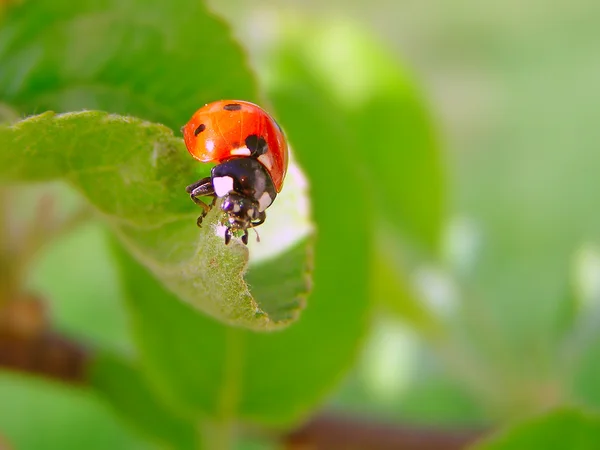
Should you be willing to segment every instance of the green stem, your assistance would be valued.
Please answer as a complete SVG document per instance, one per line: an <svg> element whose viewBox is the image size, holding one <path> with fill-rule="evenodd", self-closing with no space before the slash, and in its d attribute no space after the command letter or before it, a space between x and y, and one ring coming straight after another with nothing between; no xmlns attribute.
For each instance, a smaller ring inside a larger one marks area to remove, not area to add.
<svg viewBox="0 0 600 450"><path fill-rule="evenodd" d="M199 441L201 450L229 450L233 448L235 440L234 429L231 421L211 421L207 420L202 423L199 429L200 437Z"/></svg>
<svg viewBox="0 0 600 450"><path fill-rule="evenodd" d="M226 328L226 346L227 350L224 362L223 375L223 380L219 396L219 419L223 421L229 421L234 419L237 415L238 402L240 397L240 381L243 376L243 344L244 344L242 335L240 331L233 327Z"/></svg>
<svg viewBox="0 0 600 450"><path fill-rule="evenodd" d="M13 273L11 261L14 255L12 249L11 242L9 218L9 207L10 201L8 188L0 188L0 305L12 299L13 289Z"/></svg>
<svg viewBox="0 0 600 450"><path fill-rule="evenodd" d="M236 440L236 432L235 428L240 391L240 381L243 375L244 342L242 332L232 327L228 327L225 332L226 346L225 358L223 362L223 377L218 399L217 414L215 420L203 422L199 430L200 434L201 448L208 450L216 449L221 450L228 450L232 449Z"/></svg>

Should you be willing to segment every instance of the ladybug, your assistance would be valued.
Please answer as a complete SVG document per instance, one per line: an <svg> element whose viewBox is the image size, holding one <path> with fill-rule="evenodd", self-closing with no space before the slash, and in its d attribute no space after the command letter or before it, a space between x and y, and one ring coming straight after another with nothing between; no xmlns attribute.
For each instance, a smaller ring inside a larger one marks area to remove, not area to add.
<svg viewBox="0 0 600 450"><path fill-rule="evenodd" d="M283 131L274 119L260 107L250 102L234 100L222 100L208 104L196 111L190 120L182 129L186 146L190 154L199 161L217 163L211 170L211 176L202 179L187 187L186 191L194 202L204 209L197 222L200 227L204 217L216 203L217 199L223 199L220 206L225 215L222 223L226 226L225 244L229 243L234 232L243 231L242 240L246 245L248 241L248 229L256 227L263 223L266 218L265 210L271 205L282 188L287 169L288 159L288 146ZM213 200L210 206L198 198L205 196L212 196Z"/></svg>

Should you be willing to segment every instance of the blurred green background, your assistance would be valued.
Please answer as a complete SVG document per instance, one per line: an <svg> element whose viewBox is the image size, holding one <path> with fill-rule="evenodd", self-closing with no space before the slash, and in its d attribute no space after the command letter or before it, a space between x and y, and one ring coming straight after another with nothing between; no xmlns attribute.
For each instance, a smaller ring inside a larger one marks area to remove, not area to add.
<svg viewBox="0 0 600 450"><path fill-rule="evenodd" d="M495 428L560 406L576 404L592 412L600 408L600 213L596 194L600 189L600 88L600 3L589 0L543 2L415 1L266 1L212 1L209 7L230 22L234 36L245 45L262 84L269 86L268 49L280 35L282 24L292 23L310 39L311 33L349 21L391 49L416 82L434 120L441 153L445 207L440 250L432 256L410 260L403 276L412 293L402 292L393 272L390 286L375 286L373 301L380 299L371 326L355 362L327 398L325 409L394 423L435 428ZM123 353L133 348L120 298L122 294L107 248L105 231L96 224L87 224L44 249L31 272L30 287L51 298L53 323L68 335ZM153 448L154 444L126 425L97 396L0 371L0 432L18 449L57 448ZM411 296L445 327L442 337L431 333L401 307L390 306L390 297ZM348 156L370 158L367 141L363 153ZM61 197L71 195L58 186ZM590 443L577 448L596 448Z"/></svg>

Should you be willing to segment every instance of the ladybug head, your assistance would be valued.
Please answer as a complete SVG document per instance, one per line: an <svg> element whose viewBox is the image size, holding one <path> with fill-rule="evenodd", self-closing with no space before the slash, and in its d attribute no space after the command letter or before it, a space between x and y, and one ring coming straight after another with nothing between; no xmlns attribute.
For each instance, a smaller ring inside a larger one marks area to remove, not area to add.
<svg viewBox="0 0 600 450"><path fill-rule="evenodd" d="M260 216L259 207L259 203L251 198L239 194L234 192L232 192L223 197L221 208L226 214L226 225L229 229L238 230L244 230L252 226L252 222L257 220Z"/></svg>

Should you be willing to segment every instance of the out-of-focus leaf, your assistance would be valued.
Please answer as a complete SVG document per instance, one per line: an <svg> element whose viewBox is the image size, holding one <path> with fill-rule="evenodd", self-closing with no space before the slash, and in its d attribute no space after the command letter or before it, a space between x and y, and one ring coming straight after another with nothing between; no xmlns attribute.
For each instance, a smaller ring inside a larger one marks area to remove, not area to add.
<svg viewBox="0 0 600 450"><path fill-rule="evenodd" d="M306 166L323 172L323 189L315 197L322 196L333 191L329 205L336 203L347 205L347 213L329 219L338 222L338 228L371 226L377 230L376 248L369 254L371 295L378 299L382 299L414 326L431 337L439 332L440 325L415 294L410 282L416 256L432 257L437 253L445 206L441 157L435 138L432 122L414 85L399 63L360 28L343 23L327 22L321 25L281 20L283 30L267 66L274 68L264 74L271 97L293 143L303 143L303 149L322 149L312 160L307 150L297 156ZM336 136L334 143L323 137L323 128L329 128ZM293 97L293 108L289 108L284 102Z"/></svg>
<svg viewBox="0 0 600 450"><path fill-rule="evenodd" d="M117 273L111 259L102 227L97 223L91 222L52 242L46 247L31 269L32 274L28 283L28 289L40 293L51 304L52 328L86 345L119 351L130 351L132 347L126 316L119 293ZM63 202L67 189L45 186L44 193L60 194ZM37 200L38 196L19 195L18 202ZM72 193L70 197L78 198ZM31 206L25 203L27 209Z"/></svg>
<svg viewBox="0 0 600 450"><path fill-rule="evenodd" d="M110 354L104 353L95 356L89 369L90 383L110 401L120 414L122 418L165 447L185 450L197 448L195 425L175 416L172 411L166 409L157 399L137 368L130 362Z"/></svg>
<svg viewBox="0 0 600 450"><path fill-rule="evenodd" d="M27 119L10 126L0 126L0 178L11 181L44 181L61 178L77 188L96 208L129 249L141 261L168 287L196 307L228 323L258 329L266 329L283 326L296 318L307 290L305 273L306 255L299 251L288 256L285 267L288 278L262 279L265 283L293 282L296 288L286 290L287 298L270 288L264 306L253 299L243 277L247 267L248 251L238 240L226 247L214 230L219 218L219 208L213 209L200 230L194 225L198 210L182 190L182 180L195 180L181 140L165 127L136 119L97 112L84 112L59 115L48 113ZM285 197L277 203L285 204Z"/></svg>
<svg viewBox="0 0 600 450"><path fill-rule="evenodd" d="M438 356L432 352L415 331L396 319L378 317L363 349L362 355L354 369L333 401L332 406L339 411L352 412L363 416L378 417L387 421L408 422L428 426L434 424L446 427L460 425L479 426L486 416L478 402L478 397L469 392L466 386L449 375L448 369L438 361Z"/></svg>
<svg viewBox="0 0 600 450"><path fill-rule="evenodd" d="M3 435L15 450L37 450L42 449L53 450L76 449L104 450L108 449L123 450L146 450L155 449L154 445L135 435L118 421L98 397L87 391L13 373L0 372L0 397L2 401L0 409L0 429Z"/></svg>
<svg viewBox="0 0 600 450"><path fill-rule="evenodd" d="M295 54L287 56L310 77L308 87L293 87L294 75L289 72L281 73L279 78L270 73L270 79L296 92L303 90L307 96L306 100L319 104L325 95L332 107L319 112L324 124L333 128L340 134L338 142L321 155L320 164L331 172L330 180L341 190L340 195L354 198L358 190L368 196L368 204L356 205L353 217L359 222L367 210L385 221L409 247L435 254L438 248L445 207L444 180L441 157L433 127L433 123L422 98L407 72L383 46L360 28L343 22L325 22L319 25L304 22L301 27L284 21L287 30L283 33L284 47L295 49ZM336 166L345 163L354 170L355 179L345 180L336 177ZM307 117L302 117L303 131L315 144L319 138ZM294 124L282 110L282 118L293 139L297 139L293 128Z"/></svg>
<svg viewBox="0 0 600 450"><path fill-rule="evenodd" d="M600 417L577 409L562 409L523 422L487 439L472 448L476 450L513 450L536 449L554 449L587 450L600 448Z"/></svg>
<svg viewBox="0 0 600 450"><path fill-rule="evenodd" d="M0 99L26 115L50 110L65 112L87 109L95 109L139 117L179 129L202 104L222 98L256 99L255 84L240 47L233 41L225 24L208 12L202 1L175 0L167 2L156 0L83 0L75 2L64 0L25 1L9 10L0 32Z"/></svg>
<svg viewBox="0 0 600 450"><path fill-rule="evenodd" d="M372 294L385 308L419 331L422 336L429 340L443 338L444 334L443 325L421 300L404 273L398 270L394 264L395 260L387 255L380 249L372 258L371 278Z"/></svg>

